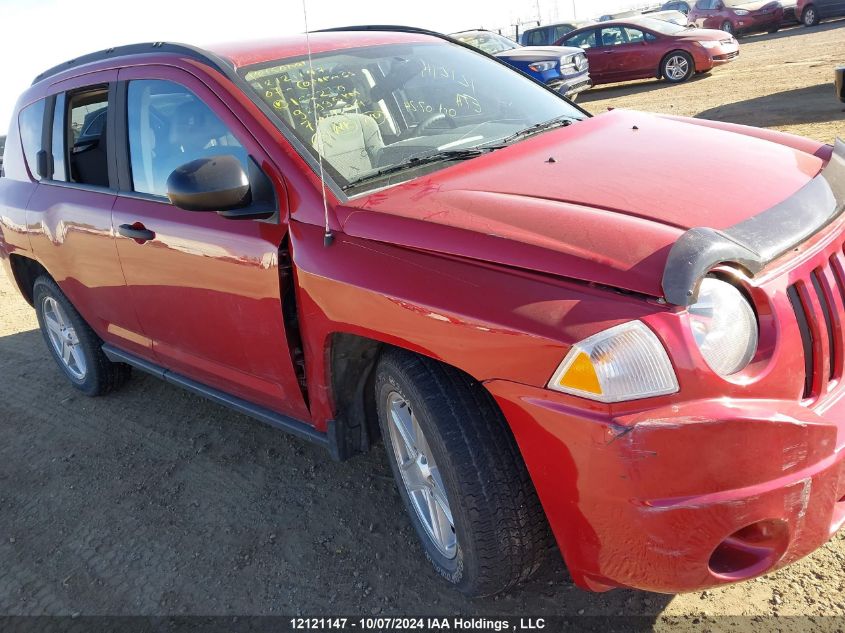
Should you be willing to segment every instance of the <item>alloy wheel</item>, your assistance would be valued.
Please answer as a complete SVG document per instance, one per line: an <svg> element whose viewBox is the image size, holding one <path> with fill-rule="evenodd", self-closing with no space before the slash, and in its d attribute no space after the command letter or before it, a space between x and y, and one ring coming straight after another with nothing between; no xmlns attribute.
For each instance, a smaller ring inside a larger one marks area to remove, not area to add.
<svg viewBox="0 0 845 633"><path fill-rule="evenodd" d="M666 64L666 73L671 80L675 81L679 81L686 77L689 71L689 61L684 57L679 55L675 55L668 60Z"/></svg>
<svg viewBox="0 0 845 633"><path fill-rule="evenodd" d="M398 393L392 390L387 397L387 409L389 417L389 428L391 444L400 471L403 484L417 515L425 529L427 535L434 546L446 559L454 559L457 553L457 540L452 512L439 468L432 453L430 446L408 401Z"/></svg>
<svg viewBox="0 0 845 633"><path fill-rule="evenodd" d="M84 380L87 374L87 363L80 345L80 341L76 331L63 308L54 298L49 296L44 298L42 305L42 313L48 336L55 352L68 372L77 380Z"/></svg>
<svg viewBox="0 0 845 633"><path fill-rule="evenodd" d="M726 21L721 25L721 30L729 34L733 35L734 33L734 29L733 25L730 21Z"/></svg>
<svg viewBox="0 0 845 633"><path fill-rule="evenodd" d="M805 10L804 15L804 24L807 26L811 26L815 25L816 21L816 16L814 8L810 7Z"/></svg>

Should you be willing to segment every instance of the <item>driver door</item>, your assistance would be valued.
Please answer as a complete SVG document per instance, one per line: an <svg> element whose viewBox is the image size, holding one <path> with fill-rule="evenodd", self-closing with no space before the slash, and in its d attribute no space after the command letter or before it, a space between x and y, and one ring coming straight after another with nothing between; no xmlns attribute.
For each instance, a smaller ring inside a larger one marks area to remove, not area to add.
<svg viewBox="0 0 845 633"><path fill-rule="evenodd" d="M147 346L149 360L175 373L260 406L307 421L309 415L288 346L281 299L279 248L287 233L286 196L282 181L259 145L223 102L205 85L187 72L171 68L147 66L120 70L119 78L121 137L129 141L122 157L128 169L113 209L112 223L121 264L140 328L135 337ZM233 155L245 166L250 155L272 179L279 208L280 222L226 219L213 212L189 212L173 206L165 195L167 176L180 164L216 155Z"/></svg>

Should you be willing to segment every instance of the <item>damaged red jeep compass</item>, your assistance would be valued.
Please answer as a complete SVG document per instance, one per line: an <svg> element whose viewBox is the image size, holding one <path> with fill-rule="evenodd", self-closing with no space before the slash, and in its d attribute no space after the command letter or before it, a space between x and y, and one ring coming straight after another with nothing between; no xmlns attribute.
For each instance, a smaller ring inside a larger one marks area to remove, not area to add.
<svg viewBox="0 0 845 633"><path fill-rule="evenodd" d="M71 383L92 397L120 387L135 367L325 447L339 460L367 450L380 437L423 551L440 574L467 594L493 594L526 579L540 566L554 535L576 584L596 591L622 586L677 593L747 579L793 562L826 542L845 519L845 142L831 146L781 133L712 122L618 110L594 116L489 56L434 33L410 29L363 27L205 50L172 44L133 45L83 57L44 73L19 100L5 152L5 177L0 178L0 254L8 273L35 309L48 348ZM704 169L713 186L703 189L697 175Z"/></svg>

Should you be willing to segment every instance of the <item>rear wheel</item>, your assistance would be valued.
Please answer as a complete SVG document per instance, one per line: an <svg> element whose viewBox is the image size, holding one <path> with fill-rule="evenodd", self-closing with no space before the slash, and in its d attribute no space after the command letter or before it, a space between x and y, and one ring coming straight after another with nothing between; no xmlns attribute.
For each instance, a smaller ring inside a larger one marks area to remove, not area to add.
<svg viewBox="0 0 845 633"><path fill-rule="evenodd" d="M802 22L805 26L810 27L817 25L819 21L818 11L814 5L808 5L804 10L801 18Z"/></svg>
<svg viewBox="0 0 845 633"><path fill-rule="evenodd" d="M388 457L402 499L426 554L438 573L467 595L493 595L529 578L541 565L550 544L548 526L526 468L504 418L489 393L465 374L432 360L399 350L388 351L380 360L375 381L378 415Z"/></svg>
<svg viewBox="0 0 845 633"><path fill-rule="evenodd" d="M669 83L681 83L687 80L694 75L695 71L694 61L688 53L681 51L675 51L666 56L663 61L661 67L661 74Z"/></svg>
<svg viewBox="0 0 845 633"><path fill-rule="evenodd" d="M48 348L54 359L73 386L89 396L99 396L119 387L130 377L131 369L128 365L110 362L101 349L102 342L79 314L54 281L46 276L40 276L33 285L33 299L40 328Z"/></svg>

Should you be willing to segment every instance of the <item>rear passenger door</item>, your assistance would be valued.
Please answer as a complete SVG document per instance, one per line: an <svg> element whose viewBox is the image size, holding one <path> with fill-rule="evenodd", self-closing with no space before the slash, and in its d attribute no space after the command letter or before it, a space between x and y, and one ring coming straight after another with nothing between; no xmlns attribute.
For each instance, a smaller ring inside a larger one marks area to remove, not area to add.
<svg viewBox="0 0 845 633"><path fill-rule="evenodd" d="M589 62L589 69L590 75L594 83L602 83L607 81L610 70L609 59L602 54L601 43L598 38L598 30L582 31L574 35L568 36L562 41L562 46L576 47L584 49Z"/></svg>
<svg viewBox="0 0 845 633"><path fill-rule="evenodd" d="M87 322L105 340L141 354L148 346L133 334L140 328L129 301L112 231L111 213L116 197L117 185L114 158L114 124L113 113L116 70L90 74L53 84L44 103L41 130L41 157L29 161L33 172L38 171L39 184L27 206L27 223L33 252Z"/></svg>
<svg viewBox="0 0 845 633"><path fill-rule="evenodd" d="M188 72L172 68L149 66L120 70L118 119L122 143L118 156L121 183L113 214L117 246L134 309L138 315L143 336L151 340L156 364L217 390L307 422L309 417L298 373L294 369L283 312L280 274L285 277L284 287L291 289L289 269L280 266L279 248L286 236L286 194L282 180L259 145L213 90ZM173 206L166 196L166 180L174 169L193 160L221 155L234 155L246 169L250 157L271 176L280 213L278 222L226 219L213 212L189 212ZM147 239L132 237L136 230L147 231Z"/></svg>

